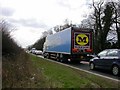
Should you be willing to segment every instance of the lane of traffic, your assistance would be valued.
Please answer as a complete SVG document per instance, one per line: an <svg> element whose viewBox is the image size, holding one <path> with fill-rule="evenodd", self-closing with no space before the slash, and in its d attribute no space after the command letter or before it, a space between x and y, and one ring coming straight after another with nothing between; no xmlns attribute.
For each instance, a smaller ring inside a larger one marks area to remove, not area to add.
<svg viewBox="0 0 120 90"><path fill-rule="evenodd" d="M81 61L80 64L74 63L69 63L69 65L79 68L85 70L98 74L109 77L111 78L120 80L120 77L117 76L113 76L111 72L110 71L98 69L94 70L90 70L89 66L89 62L87 62Z"/></svg>

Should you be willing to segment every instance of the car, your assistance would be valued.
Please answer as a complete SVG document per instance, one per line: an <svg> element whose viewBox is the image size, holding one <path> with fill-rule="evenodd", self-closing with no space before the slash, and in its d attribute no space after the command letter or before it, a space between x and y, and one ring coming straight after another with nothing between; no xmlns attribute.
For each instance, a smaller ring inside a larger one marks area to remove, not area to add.
<svg viewBox="0 0 120 90"><path fill-rule="evenodd" d="M34 48L33 47L30 51L30 53L36 54L35 53L36 49Z"/></svg>
<svg viewBox="0 0 120 90"><path fill-rule="evenodd" d="M101 69L110 70L111 71L113 75L117 76L120 75L120 49L107 49L100 52L100 53L95 56L97 57L95 57L91 59L90 58L89 65L90 69L93 70L97 68Z"/></svg>
<svg viewBox="0 0 120 90"><path fill-rule="evenodd" d="M35 50L35 54L38 55L42 55L44 53L40 50Z"/></svg>

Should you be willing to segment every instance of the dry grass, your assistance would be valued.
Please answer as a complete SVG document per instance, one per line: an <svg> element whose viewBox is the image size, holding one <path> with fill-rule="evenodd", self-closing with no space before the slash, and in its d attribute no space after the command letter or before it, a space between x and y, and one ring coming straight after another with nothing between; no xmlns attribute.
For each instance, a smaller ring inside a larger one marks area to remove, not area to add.
<svg viewBox="0 0 120 90"><path fill-rule="evenodd" d="M27 54L23 52L15 58L11 60L11 58L7 58L3 57L2 68L2 88L35 88L38 81L39 79L39 83L43 83L43 79L42 81L43 78L40 73L40 70L39 73L37 69L33 67L32 63L28 55L29 54ZM39 85L42 87L40 84Z"/></svg>

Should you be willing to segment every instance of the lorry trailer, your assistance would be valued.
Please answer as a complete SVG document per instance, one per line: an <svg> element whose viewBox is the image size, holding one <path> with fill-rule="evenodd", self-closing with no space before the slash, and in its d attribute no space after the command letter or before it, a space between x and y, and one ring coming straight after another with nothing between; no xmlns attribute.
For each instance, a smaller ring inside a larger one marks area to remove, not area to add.
<svg viewBox="0 0 120 90"><path fill-rule="evenodd" d="M90 54L94 53L93 52L93 30L91 29L85 28L87 29L83 28L74 27L70 27L68 28L67 28L61 31L51 35L48 35L46 38L43 49L43 53L45 58L53 58L57 60L58 61L64 62L69 61L73 62L73 61L77 62L75 61L79 62L83 60L88 60L90 58Z"/></svg>

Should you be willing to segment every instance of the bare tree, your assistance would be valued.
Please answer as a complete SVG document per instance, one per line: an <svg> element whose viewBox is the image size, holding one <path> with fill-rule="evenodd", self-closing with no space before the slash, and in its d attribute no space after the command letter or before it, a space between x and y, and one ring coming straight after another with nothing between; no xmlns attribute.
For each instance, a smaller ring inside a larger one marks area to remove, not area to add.
<svg viewBox="0 0 120 90"><path fill-rule="evenodd" d="M58 32L70 27L74 24L71 23L73 22L67 19L65 19L64 24L65 25L57 25L53 28L55 32Z"/></svg>
<svg viewBox="0 0 120 90"><path fill-rule="evenodd" d="M94 51L98 53L100 51L101 51L102 48L100 47L102 46L101 42L101 38L102 36L101 37L102 33L101 30L102 32L102 19L101 18L103 17L101 17L103 13L103 4L104 2L103 1L96 4L95 4L93 0L93 5L94 11L93 18L95 22L94 27Z"/></svg>
<svg viewBox="0 0 120 90"><path fill-rule="evenodd" d="M61 31L60 27L61 26L57 25L53 28L55 32L57 32Z"/></svg>
<svg viewBox="0 0 120 90"><path fill-rule="evenodd" d="M113 22L115 23L117 35L118 41L118 48L120 48L120 2L112 2L115 12L115 16Z"/></svg>
<svg viewBox="0 0 120 90"><path fill-rule="evenodd" d="M49 30L42 32L42 37L38 40L32 45L28 47L29 51L31 48L35 48L39 50L43 50L43 46L46 38L47 36L53 34L53 33L52 29L49 29Z"/></svg>
<svg viewBox="0 0 120 90"><path fill-rule="evenodd" d="M95 23L93 18L90 14L89 17L85 19L82 21L81 20L81 24L78 26L81 28L87 28L94 29L94 25Z"/></svg>
<svg viewBox="0 0 120 90"><path fill-rule="evenodd" d="M94 51L97 53L106 48L107 48L107 43L108 45L107 41L107 37L109 32L110 31L113 24L113 21L116 20L112 17L116 16L115 13L115 9L113 8L113 4L111 2L107 2L105 3L102 1L95 3L93 0L93 5L92 5L94 10L93 14L90 15L89 18L86 19L82 21L82 22L81 26L85 28L88 27L88 28L92 28L94 32ZM119 27L118 22L119 24L118 20L119 21L117 17L117 21L116 28L117 26L119 31Z"/></svg>
<svg viewBox="0 0 120 90"><path fill-rule="evenodd" d="M49 30L42 32L42 37L47 37L49 35L53 34L53 33L52 29L49 29Z"/></svg>
<svg viewBox="0 0 120 90"><path fill-rule="evenodd" d="M111 2L107 2L109 3L106 3L104 11L104 15L102 19L103 21L102 20L103 25L103 29L101 35L101 40L102 48L101 46L102 50L106 48L106 40L109 30L110 32L110 27L112 26L113 22L113 18L114 10L113 6Z"/></svg>

